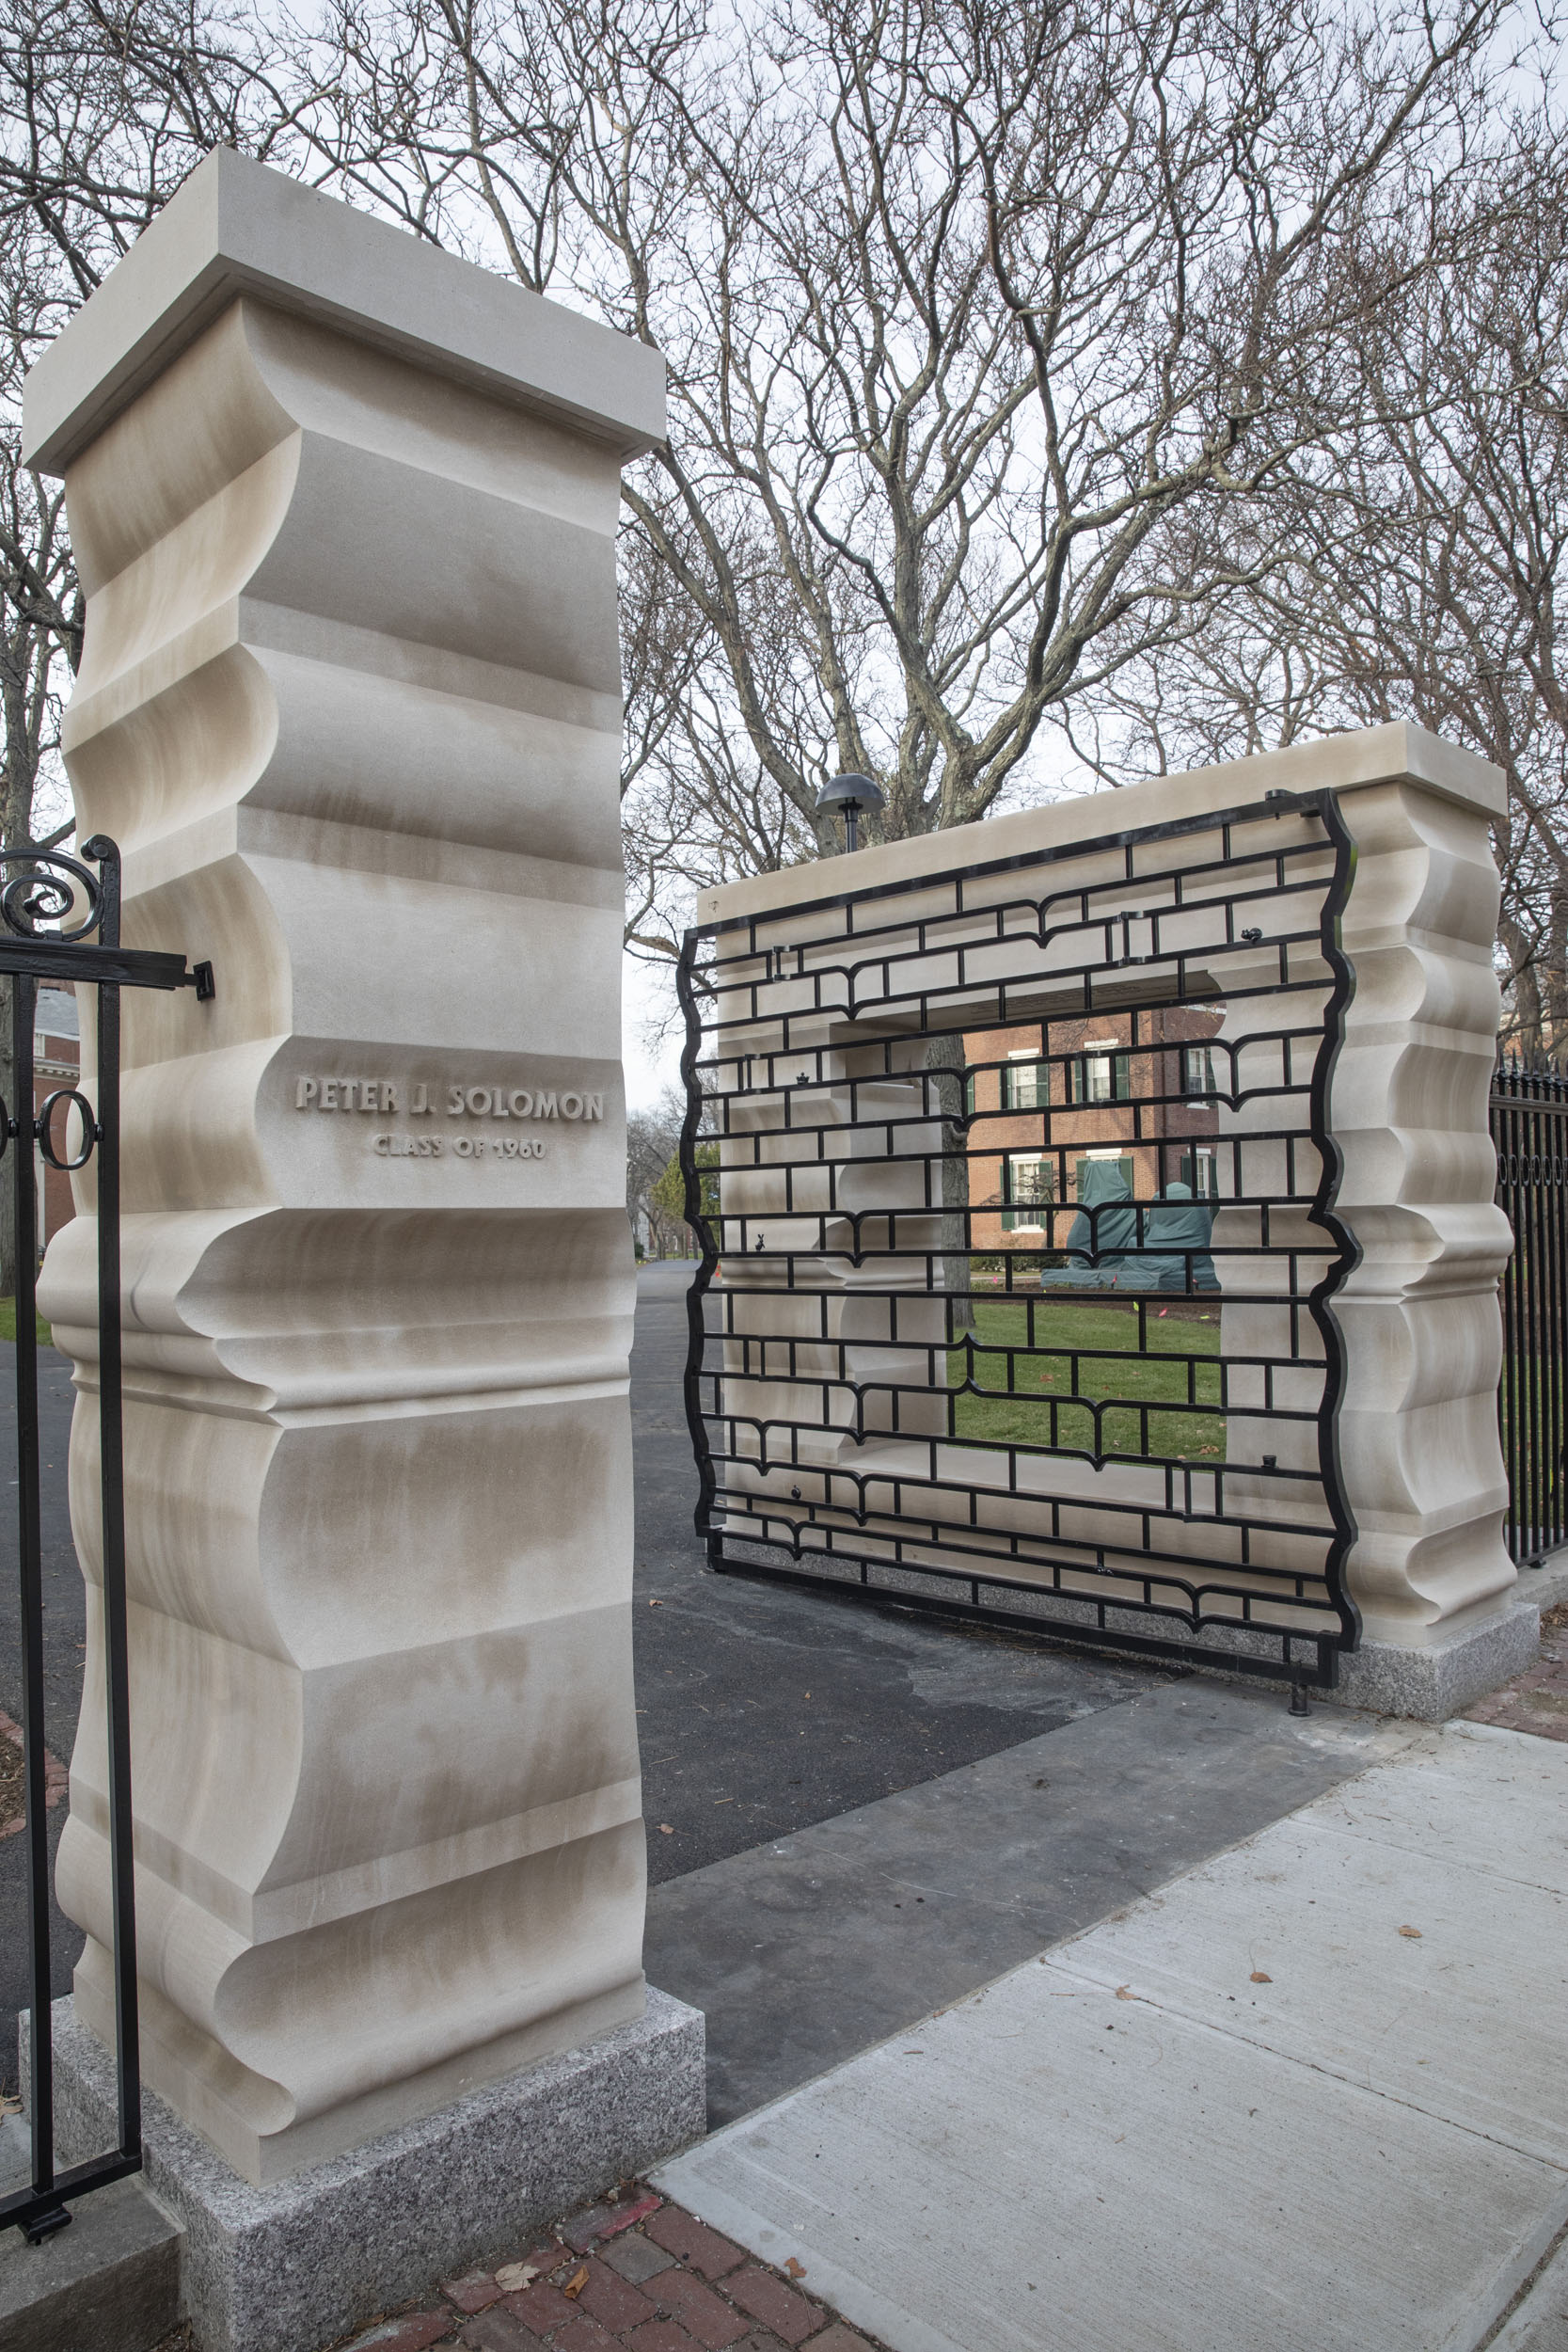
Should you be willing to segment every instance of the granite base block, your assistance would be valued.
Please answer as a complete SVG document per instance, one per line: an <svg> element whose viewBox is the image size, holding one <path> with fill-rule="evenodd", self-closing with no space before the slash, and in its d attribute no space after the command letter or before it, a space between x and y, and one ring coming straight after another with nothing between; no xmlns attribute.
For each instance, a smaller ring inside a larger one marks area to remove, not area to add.
<svg viewBox="0 0 1568 2352"><path fill-rule="evenodd" d="M259 2188L243 2180L157 2096L145 2097L146 2183L183 2225L183 2299L202 2352L313 2352L435 2281L521 2246L543 2225L699 2138L705 2129L705 2026L702 2012L650 1988L644 2016L589 2044L474 2090L457 2103L283 2182ZM76 2018L69 1996L54 2004L57 2138L68 2156L112 2139L115 2089L112 2057Z"/></svg>
<svg viewBox="0 0 1568 2352"><path fill-rule="evenodd" d="M1463 1624L1450 1634L1418 1647L1364 1638L1358 1649L1340 1655L1337 1689L1325 1695L1344 1705L1425 1721L1443 1721L1459 1714L1534 1664L1539 1648L1540 1609L1533 1599L1519 1597L1499 1610Z"/></svg>

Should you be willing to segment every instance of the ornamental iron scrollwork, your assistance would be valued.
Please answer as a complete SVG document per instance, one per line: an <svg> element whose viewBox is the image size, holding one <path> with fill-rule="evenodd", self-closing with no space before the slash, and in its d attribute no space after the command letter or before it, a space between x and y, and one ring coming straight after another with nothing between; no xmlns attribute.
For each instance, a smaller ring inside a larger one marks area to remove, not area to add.
<svg viewBox="0 0 1568 2352"><path fill-rule="evenodd" d="M35 1132L43 1158L61 1172L71 1173L86 1166L102 1136L90 1100L76 1088L65 1088L51 1092L41 1104L35 1124ZM75 1105L80 1113L83 1137L81 1150L74 1157L61 1157L55 1148L52 1122L55 1106L62 1103Z"/></svg>
<svg viewBox="0 0 1568 2352"><path fill-rule="evenodd" d="M86 1166L103 1135L89 1099L77 1089L60 1089L46 1096L31 1127L31 1138L38 1142L44 1160L61 1171L70 1174ZM73 1157L61 1157L55 1147L52 1121L55 1106L61 1103L73 1104L81 1116L83 1139L81 1151ZM19 1138L24 1132L21 1122L11 1116L4 1098L0 1096L0 1161L4 1156L12 1139Z"/></svg>
<svg viewBox="0 0 1568 2352"><path fill-rule="evenodd" d="M702 1491L696 1520L715 1570L832 1585L834 1592L1086 1644L1330 1686L1360 1627L1342 1572L1355 1532L1338 1451L1347 1359L1333 1303L1357 1255L1336 1206L1342 1166L1328 1110L1353 977L1340 934L1355 856L1332 792L1286 795L985 863L863 884L826 866L821 897L720 920L688 933L676 978L687 1025L681 1169L702 1262L688 1299L687 1410Z"/></svg>
<svg viewBox="0 0 1568 2352"><path fill-rule="evenodd" d="M0 919L14 936L70 942L87 938L100 928L105 909L102 876L91 872L84 858L99 863L115 855L114 844L96 834L82 846L82 858L55 849L41 849L27 845L0 854L0 868L6 869L6 880L0 885Z"/></svg>
<svg viewBox="0 0 1568 2352"><path fill-rule="evenodd" d="M1544 1056L1509 1053L1496 1066L1490 1096L1490 1130L1497 1155L1497 1201L1512 1226L1513 1246L1500 1280L1503 1368L1498 1389L1499 1436L1510 1491L1504 1536L1515 1563L1534 1566L1568 1541L1568 1072Z"/></svg>

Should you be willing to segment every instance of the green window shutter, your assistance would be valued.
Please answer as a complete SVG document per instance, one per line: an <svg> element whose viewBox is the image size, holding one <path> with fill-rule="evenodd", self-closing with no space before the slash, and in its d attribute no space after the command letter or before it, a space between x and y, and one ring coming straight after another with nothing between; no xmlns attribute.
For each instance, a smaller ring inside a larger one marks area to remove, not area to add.
<svg viewBox="0 0 1568 2352"><path fill-rule="evenodd" d="M1010 1232L1016 1230L1016 1213L1010 1209L1005 1209L1001 1215L1001 1228L1004 1232Z"/></svg>
<svg viewBox="0 0 1568 2352"><path fill-rule="evenodd" d="M975 1115L976 1102L976 1076L972 1073L966 1076L964 1095L965 1112L968 1117L972 1118Z"/></svg>
<svg viewBox="0 0 1568 2352"><path fill-rule="evenodd" d="M1132 1092L1131 1082L1131 1056L1126 1053L1118 1053L1114 1057L1112 1086L1112 1100L1119 1102L1130 1100Z"/></svg>

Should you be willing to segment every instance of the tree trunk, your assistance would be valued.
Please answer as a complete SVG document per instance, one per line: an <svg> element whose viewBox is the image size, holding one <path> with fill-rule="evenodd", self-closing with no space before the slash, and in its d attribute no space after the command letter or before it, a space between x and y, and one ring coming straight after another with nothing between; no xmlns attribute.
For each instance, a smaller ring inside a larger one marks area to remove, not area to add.
<svg viewBox="0 0 1568 2352"><path fill-rule="evenodd" d="M33 808L40 761L40 704L26 705L19 694L8 691L6 697L6 761L0 803L0 861L7 860L32 841ZM0 974L0 1096L10 1118L23 1128L22 1136L11 1136L0 1159L0 1295L15 1297L17 1271L14 1223L15 1180L19 1153L32 1151L33 1102L18 1102L12 1028L12 977ZM16 868L0 862L0 884L10 880ZM36 1249L36 1237L29 1237L29 1246Z"/></svg>
<svg viewBox="0 0 1568 2352"><path fill-rule="evenodd" d="M1499 919L1499 936L1514 968L1513 989L1515 1033L1513 1049L1527 1056L1537 1055L1543 1050L1543 1009L1536 957L1537 943L1532 942L1518 924L1505 911Z"/></svg>
<svg viewBox="0 0 1568 2352"><path fill-rule="evenodd" d="M12 1026L13 978L0 974L0 1094L9 1117L24 1130L20 1136L11 1136L0 1159L0 1295L15 1298L17 1279L14 1217L18 1153L31 1150L32 1104L18 1103ZM3 799L0 803L0 853L8 856L30 838L30 822L36 766L28 760L29 741L16 723L16 714L8 707L8 760ZM12 868L0 865L0 883L9 880Z"/></svg>
<svg viewBox="0 0 1568 2352"><path fill-rule="evenodd" d="M949 1337L974 1329L968 1223L969 1187L964 1044L961 1033L930 1039L926 1044L926 1070L940 1073L927 1089L927 1100L941 1114L942 1286L948 1299Z"/></svg>
<svg viewBox="0 0 1568 2352"><path fill-rule="evenodd" d="M1544 979L1543 1012L1544 1046L1554 1057L1560 1058L1568 1042L1568 890L1559 885L1552 890L1549 902L1548 958Z"/></svg>

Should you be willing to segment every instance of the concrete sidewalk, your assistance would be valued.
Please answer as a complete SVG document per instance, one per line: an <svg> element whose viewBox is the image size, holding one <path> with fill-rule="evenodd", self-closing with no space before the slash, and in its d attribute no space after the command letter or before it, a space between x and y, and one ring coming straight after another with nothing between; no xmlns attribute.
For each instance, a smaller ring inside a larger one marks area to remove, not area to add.
<svg viewBox="0 0 1568 2352"><path fill-rule="evenodd" d="M736 2121L974 1991L1359 1773L1409 1734L1351 1709L1318 1706L1306 1720L1291 1717L1278 1693L1189 1677L1081 1714L1029 1740L657 1886L650 1893L643 1961L651 1981L703 2009L706 2022L709 2127Z"/></svg>
<svg viewBox="0 0 1568 2352"><path fill-rule="evenodd" d="M656 2175L658 2187L774 2265L802 2264L804 2285L897 2352L1562 2352L1568 2192L1568 1745L1489 1725L1402 1728L1369 1769L1121 1912L718 2134Z"/></svg>

